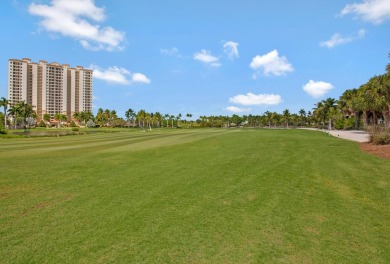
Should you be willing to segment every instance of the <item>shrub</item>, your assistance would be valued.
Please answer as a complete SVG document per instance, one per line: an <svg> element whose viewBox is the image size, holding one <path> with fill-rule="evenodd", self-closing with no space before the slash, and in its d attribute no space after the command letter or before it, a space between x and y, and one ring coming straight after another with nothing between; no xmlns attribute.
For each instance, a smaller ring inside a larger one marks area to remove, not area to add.
<svg viewBox="0 0 390 264"><path fill-rule="evenodd" d="M7 132L4 127L0 127L0 134L7 134Z"/></svg>
<svg viewBox="0 0 390 264"><path fill-rule="evenodd" d="M70 123L70 127L74 128L77 127L76 123L72 120Z"/></svg>
<svg viewBox="0 0 390 264"><path fill-rule="evenodd" d="M45 124L44 120L41 120L39 124L38 123L38 127L46 127L46 122Z"/></svg>
<svg viewBox="0 0 390 264"><path fill-rule="evenodd" d="M72 127L72 131L79 132L80 131L79 127Z"/></svg>
<svg viewBox="0 0 390 264"><path fill-rule="evenodd" d="M91 119L87 122L86 127L91 128L95 127L95 124Z"/></svg>
<svg viewBox="0 0 390 264"><path fill-rule="evenodd" d="M390 128L388 128L373 126L374 127L370 127L367 129L369 134L370 134L370 142L371 142L376 145L385 145L390 144Z"/></svg>

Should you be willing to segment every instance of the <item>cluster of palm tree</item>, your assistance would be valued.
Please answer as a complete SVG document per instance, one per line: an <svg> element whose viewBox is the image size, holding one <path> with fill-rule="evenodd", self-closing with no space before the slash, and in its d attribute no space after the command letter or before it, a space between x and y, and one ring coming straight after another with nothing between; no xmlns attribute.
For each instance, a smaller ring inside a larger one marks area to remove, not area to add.
<svg viewBox="0 0 390 264"><path fill-rule="evenodd" d="M388 64L387 69L387 73L373 77L366 83L362 85L357 89L347 89L341 96L339 102L341 110L343 114L356 117L356 120L363 119L364 128L381 123L386 127L390 127L390 68ZM355 126L358 128L360 123L357 121Z"/></svg>
<svg viewBox="0 0 390 264"><path fill-rule="evenodd" d="M372 77L367 82L358 88L348 89L340 96L339 100L337 100L330 98L321 101L316 104L314 110L314 116L323 127L327 123L330 130L334 125L338 128L351 128L358 129L362 126L366 129L370 126L375 126L382 125L387 128L390 127L390 64L387 64L386 69L386 73Z"/></svg>
<svg viewBox="0 0 390 264"><path fill-rule="evenodd" d="M18 124L18 123L22 125L23 128L29 128L30 126L35 124L35 120L37 116L36 112L33 110L33 106L23 101L10 105L8 100L6 98L2 97L0 101L0 107L1 105L4 109L4 126L8 128L8 121L7 116L11 117L15 129L17 128ZM8 108L9 104L10 106L8 110ZM8 111L8 116L7 114Z"/></svg>
<svg viewBox="0 0 390 264"><path fill-rule="evenodd" d="M281 113L267 111L261 115L245 115L241 116L234 114L231 116L200 116L200 118L196 120L197 125L201 127L267 127L281 127L288 128L292 126L297 127L312 125L314 120L311 112L306 112L303 108L296 115L295 113L291 114L289 110L287 108Z"/></svg>
<svg viewBox="0 0 390 264"><path fill-rule="evenodd" d="M92 112L90 111L82 111L80 112L76 112L73 114L73 118L80 124L84 124L82 125L86 126L88 121L94 119L94 116ZM57 117L54 118L58 120L60 119L55 118ZM61 115L58 116L61 117ZM67 118L66 115L65 118ZM64 121L62 120L60 120L60 121ZM67 121L66 119L65 121Z"/></svg>
<svg viewBox="0 0 390 264"><path fill-rule="evenodd" d="M57 120L57 125L59 128L61 123L63 124L68 122L68 116L64 114L58 113L57 112L54 116L54 119ZM48 115L49 117L49 122L50 120L50 115ZM47 119L47 116L46 117Z"/></svg>

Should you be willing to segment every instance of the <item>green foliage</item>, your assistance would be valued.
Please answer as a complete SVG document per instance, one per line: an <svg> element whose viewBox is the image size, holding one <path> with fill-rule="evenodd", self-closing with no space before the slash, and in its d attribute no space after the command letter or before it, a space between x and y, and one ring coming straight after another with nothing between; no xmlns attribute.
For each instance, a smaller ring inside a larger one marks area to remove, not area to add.
<svg viewBox="0 0 390 264"><path fill-rule="evenodd" d="M38 125L38 127L46 127L46 124L44 120L41 120Z"/></svg>
<svg viewBox="0 0 390 264"><path fill-rule="evenodd" d="M71 127L73 128L70 130L75 131L77 132L80 131L80 128L76 126L77 127Z"/></svg>
<svg viewBox="0 0 390 264"><path fill-rule="evenodd" d="M77 127L78 127L74 121L72 120L70 123L70 127L74 128ZM73 130L73 129L72 128L72 130Z"/></svg>

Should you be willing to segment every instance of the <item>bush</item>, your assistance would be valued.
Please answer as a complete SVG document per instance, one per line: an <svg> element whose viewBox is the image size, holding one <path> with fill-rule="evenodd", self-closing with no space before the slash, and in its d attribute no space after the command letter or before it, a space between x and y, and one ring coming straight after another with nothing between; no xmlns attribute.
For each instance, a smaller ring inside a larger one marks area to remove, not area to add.
<svg viewBox="0 0 390 264"><path fill-rule="evenodd" d="M70 127L74 128L77 127L76 123L72 120L70 123Z"/></svg>
<svg viewBox="0 0 390 264"><path fill-rule="evenodd" d="M39 124L38 123L38 127L46 127L46 122L45 124L44 120L41 120Z"/></svg>
<svg viewBox="0 0 390 264"><path fill-rule="evenodd" d="M72 131L79 132L80 131L79 127L72 127Z"/></svg>
<svg viewBox="0 0 390 264"><path fill-rule="evenodd" d="M7 132L4 127L0 127L0 134L7 134Z"/></svg>
<svg viewBox="0 0 390 264"><path fill-rule="evenodd" d="M374 127L370 127L367 129L369 134L370 134L370 142L376 145L385 145L390 144L390 128L388 128L373 126Z"/></svg>

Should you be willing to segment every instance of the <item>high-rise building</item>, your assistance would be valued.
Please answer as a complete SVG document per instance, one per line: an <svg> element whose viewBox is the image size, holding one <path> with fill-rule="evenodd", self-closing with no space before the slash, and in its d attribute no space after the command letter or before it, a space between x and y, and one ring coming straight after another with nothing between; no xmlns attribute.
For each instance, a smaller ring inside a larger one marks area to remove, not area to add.
<svg viewBox="0 0 390 264"><path fill-rule="evenodd" d="M55 62L49 63L42 60L37 63L32 62L27 57L21 60L13 59L9 59L8 84L8 99L11 105L18 102L23 101L32 105L38 116L39 120L43 119L43 114L49 114L53 120L56 113L64 114L68 116L68 120L71 120L75 112L92 111L92 88L93 84L92 79L93 70L85 69L81 66L74 68L70 68L68 64L61 65Z"/></svg>

